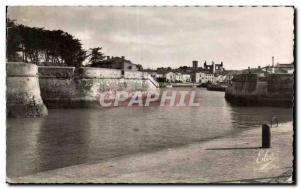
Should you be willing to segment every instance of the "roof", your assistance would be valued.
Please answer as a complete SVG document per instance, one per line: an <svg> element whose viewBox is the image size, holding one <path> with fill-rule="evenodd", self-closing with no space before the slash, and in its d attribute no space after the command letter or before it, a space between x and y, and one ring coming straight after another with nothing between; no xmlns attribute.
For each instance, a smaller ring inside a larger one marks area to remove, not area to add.
<svg viewBox="0 0 300 189"><path fill-rule="evenodd" d="M107 59L91 64L91 66L99 66L105 64L120 63L124 63L122 62L126 63L133 64L130 60L125 59L121 57L114 57Z"/></svg>
<svg viewBox="0 0 300 189"><path fill-rule="evenodd" d="M282 68L293 68L294 66L294 64L293 63L287 64L280 64L280 62L277 66L277 67Z"/></svg>

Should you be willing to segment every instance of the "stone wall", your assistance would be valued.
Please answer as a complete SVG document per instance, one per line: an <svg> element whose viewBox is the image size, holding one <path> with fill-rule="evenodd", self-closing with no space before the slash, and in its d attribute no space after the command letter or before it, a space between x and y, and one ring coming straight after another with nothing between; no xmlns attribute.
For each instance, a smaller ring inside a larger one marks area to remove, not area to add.
<svg viewBox="0 0 300 189"><path fill-rule="evenodd" d="M82 68L77 68L75 72L75 77L83 79L85 78L92 79L119 79L122 77L121 70L115 69L100 68L86 67L80 67ZM59 71L62 69L56 69ZM47 71L47 66L46 69Z"/></svg>
<svg viewBox="0 0 300 189"><path fill-rule="evenodd" d="M38 77L38 69L36 65L27 63L9 62L6 65L6 71L7 75L6 80L6 105L7 109L6 111L8 117L37 117L46 116L48 113L46 106L44 104L40 94L40 87Z"/></svg>
<svg viewBox="0 0 300 189"><path fill-rule="evenodd" d="M127 91L125 92L141 91L144 95L151 91L157 91L158 88L147 74L140 72L131 72L133 71L122 73L121 70L114 69L96 68L84 67L80 68L66 67L54 67L43 66L39 67L40 81L42 97L48 107L62 107L66 108L83 107L99 107L99 98L102 93L107 92L114 94L118 91Z"/></svg>
<svg viewBox="0 0 300 189"><path fill-rule="evenodd" d="M225 95L226 99L231 102L242 105L261 105L284 106L293 106L293 85L294 79L293 75L289 74L270 74L266 77L259 77L255 74L241 74L234 77L232 81L232 86L227 87Z"/></svg>
<svg viewBox="0 0 300 189"><path fill-rule="evenodd" d="M124 78L129 79L144 79L148 77L148 74L144 72L132 71L126 71L124 74Z"/></svg>
<svg viewBox="0 0 300 189"><path fill-rule="evenodd" d="M272 94L272 96L280 98L284 97L287 98L292 99L293 97L293 90L294 78L290 76L292 75L290 74L272 74L267 78L268 83L268 87L267 89L269 94Z"/></svg>

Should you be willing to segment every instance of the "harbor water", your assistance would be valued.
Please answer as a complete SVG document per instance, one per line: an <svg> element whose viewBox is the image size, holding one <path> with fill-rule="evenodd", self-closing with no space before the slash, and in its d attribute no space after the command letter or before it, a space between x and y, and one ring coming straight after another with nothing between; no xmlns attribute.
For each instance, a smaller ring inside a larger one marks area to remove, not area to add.
<svg viewBox="0 0 300 189"><path fill-rule="evenodd" d="M150 152L166 148L174 148L179 146L211 140L218 137L234 135L243 130L248 128L260 126L265 123L269 124L272 119L275 115L280 123L288 122L293 120L293 112L291 108L271 107L245 107L233 106L224 99L224 92L208 91L203 88L174 88L165 90L196 90L196 100L201 106L193 107L181 107L159 106L159 103L154 103L148 107L124 107L93 109L49 109L49 116L44 118L7 119L7 176L22 176L63 167L80 164L97 162L109 158L138 153Z"/></svg>

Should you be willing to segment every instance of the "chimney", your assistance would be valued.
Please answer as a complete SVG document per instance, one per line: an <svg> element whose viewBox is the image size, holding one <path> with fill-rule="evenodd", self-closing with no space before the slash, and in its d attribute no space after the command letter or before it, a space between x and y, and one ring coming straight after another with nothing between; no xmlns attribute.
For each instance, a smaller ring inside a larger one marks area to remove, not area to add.
<svg viewBox="0 0 300 189"><path fill-rule="evenodd" d="M121 56L122 60L124 60L126 58L123 56Z"/></svg>
<svg viewBox="0 0 300 189"><path fill-rule="evenodd" d="M107 60L111 59L110 58L110 56L106 56Z"/></svg>
<svg viewBox="0 0 300 189"><path fill-rule="evenodd" d="M274 56L272 56L272 73L275 73L274 62Z"/></svg>

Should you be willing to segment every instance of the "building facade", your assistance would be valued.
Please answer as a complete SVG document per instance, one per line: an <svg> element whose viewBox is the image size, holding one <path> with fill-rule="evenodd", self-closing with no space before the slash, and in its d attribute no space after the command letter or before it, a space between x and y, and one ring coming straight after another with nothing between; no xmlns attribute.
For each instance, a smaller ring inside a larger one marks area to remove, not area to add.
<svg viewBox="0 0 300 189"><path fill-rule="evenodd" d="M294 72L294 64L293 63L287 64L278 63L276 67L277 67L277 69L289 74L293 74Z"/></svg>
<svg viewBox="0 0 300 189"><path fill-rule="evenodd" d="M169 72L165 74L166 82L171 82L171 83L176 81L176 74L173 72Z"/></svg>
<svg viewBox="0 0 300 189"><path fill-rule="evenodd" d="M204 65L204 71L206 71L212 74L216 73L220 73L220 72L224 71L223 62L219 63L221 64L215 64L213 61L210 65L205 62Z"/></svg>
<svg viewBox="0 0 300 189"><path fill-rule="evenodd" d="M178 72L174 73L176 72L169 72L165 74L166 82L175 83L187 83L191 82L191 75L189 74L183 74Z"/></svg>
<svg viewBox="0 0 300 189"><path fill-rule="evenodd" d="M187 83L191 82L191 75L189 74L182 74L182 81L183 83Z"/></svg>
<svg viewBox="0 0 300 189"><path fill-rule="evenodd" d="M195 74L195 82L198 83L214 83L216 82L216 78L215 78L214 74L202 72L199 72Z"/></svg>
<svg viewBox="0 0 300 189"><path fill-rule="evenodd" d="M91 67L106 68L115 69L119 69L125 71L138 71L138 67L137 64L133 64L130 60L126 60L124 56L120 57L111 57L107 56L107 58L105 60L97 62L98 63L91 64Z"/></svg>

